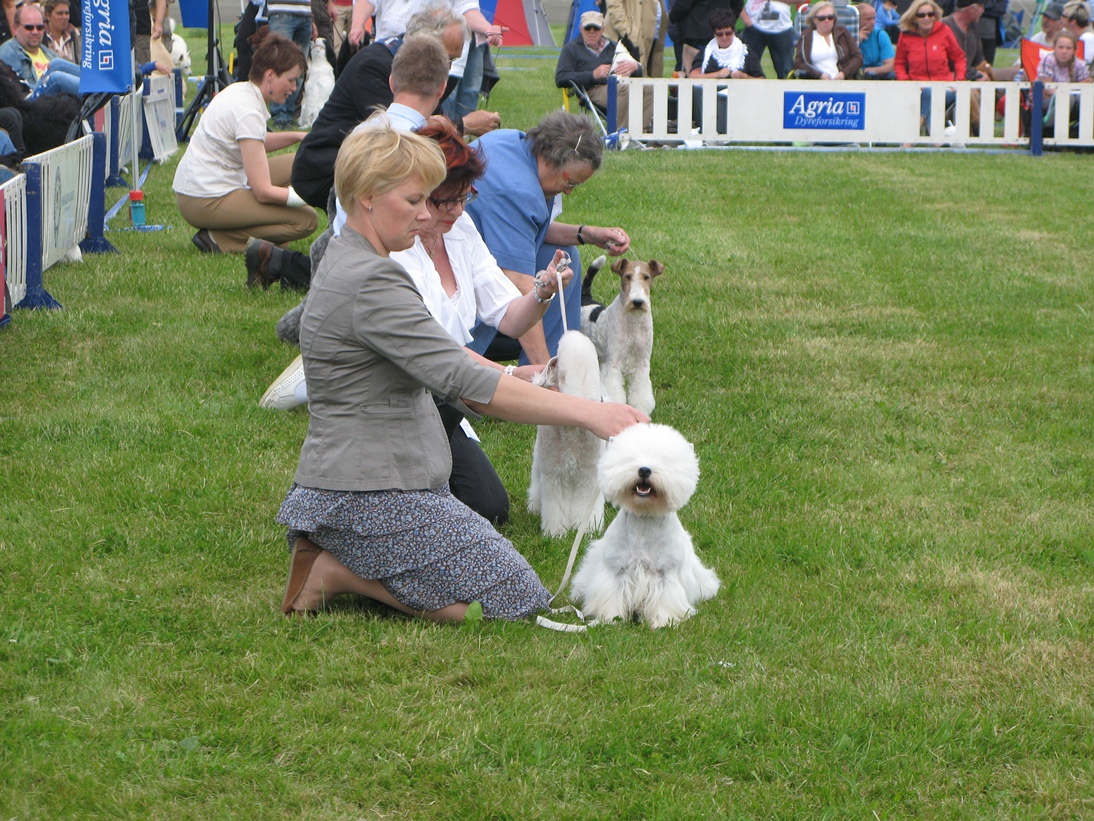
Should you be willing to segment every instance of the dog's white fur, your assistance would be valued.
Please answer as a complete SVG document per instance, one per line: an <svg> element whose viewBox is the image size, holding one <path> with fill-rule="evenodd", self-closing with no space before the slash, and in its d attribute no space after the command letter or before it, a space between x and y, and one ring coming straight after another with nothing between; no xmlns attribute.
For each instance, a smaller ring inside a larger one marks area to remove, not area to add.
<svg viewBox="0 0 1094 821"><path fill-rule="evenodd" d="M535 443L528 498L528 510L540 513L542 531L553 536L560 536L585 524L592 530L599 530L603 520L603 497L597 485L597 466L605 444L600 438L582 428L570 427L539 426ZM535 378L535 383L545 387L557 387L560 392L600 401L601 393L599 364L594 344L577 330L566 332L559 341L557 356Z"/></svg>
<svg viewBox="0 0 1094 821"><path fill-rule="evenodd" d="M698 560L689 535L675 514L689 499L697 486L699 467L692 445L674 428L657 424L634 425L609 442L598 468L599 485L607 500L621 509L601 539L592 543L572 581L571 591L587 616L603 621L640 619L653 629L677 623L695 614L697 604L714 596L721 585L715 573Z"/></svg>
<svg viewBox="0 0 1094 821"><path fill-rule="evenodd" d="M192 60L188 45L181 34L175 34L175 22L169 16L164 23L165 30L170 36L171 47L169 55L171 61L175 67L181 69L184 77L190 76L192 72Z"/></svg>
<svg viewBox="0 0 1094 821"><path fill-rule="evenodd" d="M299 124L301 128L310 128L315 122L320 111L329 98L335 83L334 71L326 57L326 42L324 38L317 38L311 45L308 55L308 69L304 87Z"/></svg>
<svg viewBox="0 0 1094 821"><path fill-rule="evenodd" d="M642 261L619 259L610 267L620 278L620 292L609 306L604 307L594 302L591 293L592 280L605 262L605 256L600 256L588 268L583 283L581 321L581 330L594 341L601 364L601 379L605 396L612 401L628 403L647 414L653 413L655 403L650 376L650 362L654 338L651 299L652 280L664 271L664 265L656 260Z"/></svg>

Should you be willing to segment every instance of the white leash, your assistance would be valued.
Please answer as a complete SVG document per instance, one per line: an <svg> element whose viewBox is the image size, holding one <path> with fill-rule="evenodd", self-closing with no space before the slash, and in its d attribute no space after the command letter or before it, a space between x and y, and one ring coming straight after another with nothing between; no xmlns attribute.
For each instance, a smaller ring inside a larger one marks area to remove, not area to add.
<svg viewBox="0 0 1094 821"><path fill-rule="evenodd" d="M556 278L558 293L561 301L560 308L564 333L568 332L568 326L566 312L565 292L560 269L564 270L572 265L568 254L565 254L556 266Z"/></svg>
<svg viewBox="0 0 1094 821"><path fill-rule="evenodd" d="M592 513L596 503L596 497L588 509L574 538L562 580L557 590L548 603L552 605L563 592L568 584L582 542L588 530ZM548 612L555 614L566 612L576 615L583 624L568 624L554 621L538 615L535 620L537 625L549 629L561 632L578 633L586 632L589 627L598 624L596 620L586 623L584 614L572 605L567 605L560 608L553 608Z"/></svg>

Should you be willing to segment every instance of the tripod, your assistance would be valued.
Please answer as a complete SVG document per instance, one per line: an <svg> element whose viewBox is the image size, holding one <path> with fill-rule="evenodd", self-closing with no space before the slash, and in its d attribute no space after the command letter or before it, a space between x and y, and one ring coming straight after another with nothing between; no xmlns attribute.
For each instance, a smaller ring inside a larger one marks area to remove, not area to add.
<svg viewBox="0 0 1094 821"><path fill-rule="evenodd" d="M219 40L214 22L215 0L208 0L207 55L207 72L198 87L195 97L189 105L176 128L176 141L181 142L186 141L199 113L212 99L217 92L227 87L231 82L219 50Z"/></svg>

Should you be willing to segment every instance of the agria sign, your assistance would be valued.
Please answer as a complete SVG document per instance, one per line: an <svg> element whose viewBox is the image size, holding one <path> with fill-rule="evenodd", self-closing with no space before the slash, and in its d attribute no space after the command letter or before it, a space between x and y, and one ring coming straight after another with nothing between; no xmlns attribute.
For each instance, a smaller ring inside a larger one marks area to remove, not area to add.
<svg viewBox="0 0 1094 821"><path fill-rule="evenodd" d="M865 93L815 92L804 92L788 91L784 93L783 116L783 127L789 129L840 130L865 130Z"/></svg>

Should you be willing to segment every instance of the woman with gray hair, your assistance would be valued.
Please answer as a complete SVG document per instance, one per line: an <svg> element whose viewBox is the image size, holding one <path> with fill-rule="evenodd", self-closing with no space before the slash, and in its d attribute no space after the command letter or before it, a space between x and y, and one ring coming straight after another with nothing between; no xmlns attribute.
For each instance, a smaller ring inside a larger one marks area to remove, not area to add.
<svg viewBox="0 0 1094 821"><path fill-rule="evenodd" d="M496 262L524 295L534 288L533 276L551 262L558 247L570 254L574 271L581 271L577 245L592 245L615 257L624 254L630 248L630 238L623 228L567 224L556 219L562 212L562 196L571 194L595 174L603 160L603 145L589 118L559 110L548 112L528 133L503 129L480 137L476 145L486 161L486 173L477 184L479 195L467 208ZM555 352L563 330L561 307L551 304L539 325L515 341L496 333L496 329L480 325L475 331L475 340L467 347L496 361L520 357L521 363L544 364ZM566 294L567 327L577 329L580 325L580 294L575 287Z"/></svg>
<svg viewBox="0 0 1094 821"><path fill-rule="evenodd" d="M811 79L833 80L854 79L862 65L862 55L855 38L848 29L838 23L836 10L833 3L825 0L812 6L807 17L808 28L803 33L796 47L794 69L800 76Z"/></svg>

